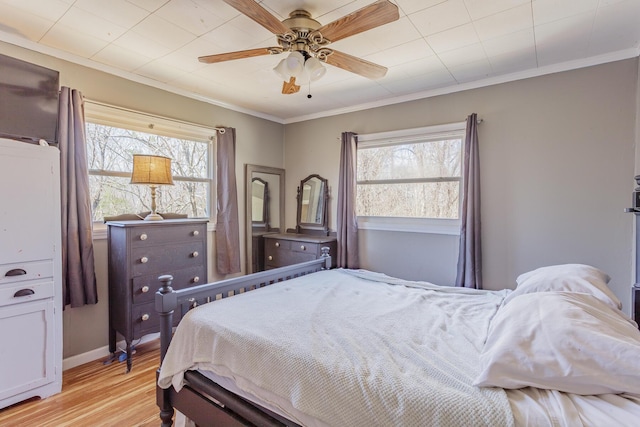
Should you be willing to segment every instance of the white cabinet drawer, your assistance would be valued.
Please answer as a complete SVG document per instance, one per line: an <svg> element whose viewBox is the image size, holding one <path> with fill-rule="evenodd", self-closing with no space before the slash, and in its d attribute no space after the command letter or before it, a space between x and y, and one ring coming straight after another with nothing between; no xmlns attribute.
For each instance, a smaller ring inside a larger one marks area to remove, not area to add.
<svg viewBox="0 0 640 427"><path fill-rule="evenodd" d="M53 276L53 260L46 260L42 261L26 262L21 263L3 264L0 265L0 285L17 282L30 281L41 279L52 278Z"/></svg>
<svg viewBox="0 0 640 427"><path fill-rule="evenodd" d="M16 284L0 286L0 306L4 306L48 298L53 298L54 294L54 285L53 281L39 281L41 282L23 283L16 283Z"/></svg>

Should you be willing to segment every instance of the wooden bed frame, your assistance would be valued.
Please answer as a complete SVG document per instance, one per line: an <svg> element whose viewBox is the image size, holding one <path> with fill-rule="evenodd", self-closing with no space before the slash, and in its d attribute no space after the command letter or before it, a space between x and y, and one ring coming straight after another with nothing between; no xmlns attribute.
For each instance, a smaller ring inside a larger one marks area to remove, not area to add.
<svg viewBox="0 0 640 427"><path fill-rule="evenodd" d="M173 387L165 389L156 386L156 398L163 427L171 426L175 408L200 427L215 426L284 426L299 427L298 425L223 388L196 371L189 371L184 374L185 386L177 393ZM328 248L322 248L322 257L316 260L198 286L176 291L171 288L172 276L168 275L159 278L163 285L155 296L155 305L160 317L161 351L161 363L166 353L172 336L173 313L178 309L183 313L199 305L301 276L330 268L331 262Z"/></svg>

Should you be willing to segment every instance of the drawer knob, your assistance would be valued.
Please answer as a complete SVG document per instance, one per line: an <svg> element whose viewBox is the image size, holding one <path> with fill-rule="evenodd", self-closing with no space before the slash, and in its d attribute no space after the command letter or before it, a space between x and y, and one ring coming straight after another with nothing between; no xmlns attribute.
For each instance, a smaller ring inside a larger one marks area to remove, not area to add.
<svg viewBox="0 0 640 427"><path fill-rule="evenodd" d="M146 286L146 285L142 287L141 290L143 293L147 293L149 290L149 286Z"/></svg>
<svg viewBox="0 0 640 427"><path fill-rule="evenodd" d="M146 313L142 315L141 318L142 321L146 321L149 320L150 317L148 313Z"/></svg>
<svg viewBox="0 0 640 427"><path fill-rule="evenodd" d="M142 257L140 260L140 262L144 264L148 262L148 258L146 257Z"/></svg>
<svg viewBox="0 0 640 427"><path fill-rule="evenodd" d="M270 261L274 260L273 259L273 258L270 254L268 257L269 262Z"/></svg>
<svg viewBox="0 0 640 427"><path fill-rule="evenodd" d="M192 254L192 258L193 257L195 258L199 256L199 253L196 251L195 250Z"/></svg>
<svg viewBox="0 0 640 427"><path fill-rule="evenodd" d="M306 250L306 247L304 245L302 245L300 246L301 250L304 250L302 251Z"/></svg>
<svg viewBox="0 0 640 427"><path fill-rule="evenodd" d="M197 230L193 231L192 234L193 236L197 236L199 235L199 231Z"/></svg>
<svg viewBox="0 0 640 427"><path fill-rule="evenodd" d="M141 241L147 240L148 237L147 234L144 233L140 235L140 240L143 240Z"/></svg>
<svg viewBox="0 0 640 427"><path fill-rule="evenodd" d="M276 242L275 245L276 247L280 247L280 243L278 242Z"/></svg>
<svg viewBox="0 0 640 427"><path fill-rule="evenodd" d="M197 276L195 276L194 278L193 276L192 282L194 283L198 283L200 280L201 279Z"/></svg>

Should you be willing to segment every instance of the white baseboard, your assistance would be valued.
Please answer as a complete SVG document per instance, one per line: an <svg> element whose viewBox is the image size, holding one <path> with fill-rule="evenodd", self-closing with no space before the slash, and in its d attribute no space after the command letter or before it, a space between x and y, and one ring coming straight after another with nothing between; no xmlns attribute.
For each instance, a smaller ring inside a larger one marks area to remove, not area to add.
<svg viewBox="0 0 640 427"><path fill-rule="evenodd" d="M73 356L63 359L63 371L73 368L77 366L97 360L101 358L105 358L109 356L109 346L105 346L100 348L96 349L77 355Z"/></svg>
<svg viewBox="0 0 640 427"><path fill-rule="evenodd" d="M71 356L67 358L63 359L63 365L62 367L63 371L88 363L101 359L105 359L110 356L109 347L108 345L77 355ZM151 334L143 337L136 345L139 345L159 338L159 334ZM116 348L121 349L126 347L125 341L116 342Z"/></svg>

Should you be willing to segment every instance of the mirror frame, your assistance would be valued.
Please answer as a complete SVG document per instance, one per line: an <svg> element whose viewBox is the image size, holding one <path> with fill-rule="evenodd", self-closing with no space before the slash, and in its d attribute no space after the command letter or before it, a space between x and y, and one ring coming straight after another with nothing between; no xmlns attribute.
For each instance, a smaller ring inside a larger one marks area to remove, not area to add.
<svg viewBox="0 0 640 427"><path fill-rule="evenodd" d="M311 174L302 180L297 190L297 201L296 232L299 234L318 235L329 236L328 206L329 196L328 180L317 174ZM321 195L322 199L322 208L321 223L305 223L301 222L302 204L302 190L306 181L311 180L309 179L316 178L324 184L324 187Z"/></svg>
<svg viewBox="0 0 640 427"><path fill-rule="evenodd" d="M253 274L253 266L252 262L253 246L252 200L252 181L254 173L270 174L279 176L279 188L280 200L277 201L279 210L279 231L284 233L285 227L285 169L264 166L251 164L245 164L245 249L245 264L246 274ZM277 202L275 201L270 199L270 202Z"/></svg>

